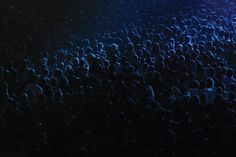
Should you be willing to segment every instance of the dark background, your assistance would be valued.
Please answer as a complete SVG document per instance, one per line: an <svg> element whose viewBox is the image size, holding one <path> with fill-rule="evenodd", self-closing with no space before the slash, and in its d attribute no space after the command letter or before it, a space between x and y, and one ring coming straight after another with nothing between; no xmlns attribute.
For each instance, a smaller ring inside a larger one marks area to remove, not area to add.
<svg viewBox="0 0 236 157"><path fill-rule="evenodd" d="M79 10L91 10L103 8L108 6L112 3L113 4L123 2L128 3L132 3L131 5L142 7L146 5L146 1L155 1L159 3L164 3L168 6L172 7L176 5L177 4L173 4L180 1L183 7L185 3L191 3L191 5L194 5L194 3L198 3L203 0L190 0L192 1L186 0L135 0L131 1L129 0L125 1L115 0L0 0L0 11L1 15L5 15L6 17L9 12L9 10L13 8L27 13L28 12L35 12L40 14L53 13L61 13L63 14L65 10L69 8L73 8ZM161 6L157 6L158 9L165 9L163 5L159 5Z"/></svg>
<svg viewBox="0 0 236 157"><path fill-rule="evenodd" d="M19 9L23 9L26 11L28 11L34 9L40 9L44 11L47 11L52 9L56 9L60 10L64 8L70 7L83 8L90 8L97 7L105 2L107 3L110 1L108 0L0 0L1 7L3 11L7 11L11 6L13 6Z"/></svg>

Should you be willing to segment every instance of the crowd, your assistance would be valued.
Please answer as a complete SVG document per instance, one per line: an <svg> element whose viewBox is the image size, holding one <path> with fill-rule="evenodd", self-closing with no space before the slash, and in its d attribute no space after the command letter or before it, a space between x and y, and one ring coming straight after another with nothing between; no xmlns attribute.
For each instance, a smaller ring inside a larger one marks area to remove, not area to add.
<svg viewBox="0 0 236 157"><path fill-rule="evenodd" d="M24 44L19 44L26 56L18 58L14 57L19 55L11 45L14 41L5 39L0 42L1 48L6 51L5 56L10 55L7 60L1 55L0 78L0 154L20 156L42 156L119 157L133 156L142 157L152 157L156 156L165 157L190 156L195 157L230 157L235 155L236 135L236 79L235 75L236 43L236 3L232 0L225 1L224 3L211 1L205 4L184 7L183 10L172 9L176 13L153 17L153 8L156 1L152 0L148 5L151 9L147 9L143 12L126 9L127 13L123 17L126 23L120 24L117 30L119 19L113 21L112 16L119 18L119 9L106 8L114 14L104 16L101 12L80 13L80 21L84 16L85 20L89 18L94 20L89 22L90 28L94 21L103 20L103 24L94 26L95 30L86 37L68 36L71 32L64 28L69 28L69 21L75 20L67 17L61 22L58 18L59 29L55 17L48 17L40 18L36 24L34 18L28 19L34 21L32 28L26 29L25 36L35 36L39 33L45 34L44 30L49 30L47 41L34 42L28 38L26 42L35 43L34 49L30 47L24 48ZM139 20L128 23L129 14ZM44 48L38 53L36 50L40 46ZM22 39L14 38L17 42ZM30 50L35 50L35 52L27 52ZM125 5L121 2L121 6Z"/></svg>

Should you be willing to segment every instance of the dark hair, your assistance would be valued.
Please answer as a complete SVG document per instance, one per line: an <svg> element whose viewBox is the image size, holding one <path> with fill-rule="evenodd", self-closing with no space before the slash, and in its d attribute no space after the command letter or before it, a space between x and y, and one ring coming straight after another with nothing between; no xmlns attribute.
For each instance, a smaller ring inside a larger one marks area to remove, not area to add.
<svg viewBox="0 0 236 157"><path fill-rule="evenodd" d="M233 75L233 70L232 69L228 69L227 71L227 75L228 77L232 77Z"/></svg>

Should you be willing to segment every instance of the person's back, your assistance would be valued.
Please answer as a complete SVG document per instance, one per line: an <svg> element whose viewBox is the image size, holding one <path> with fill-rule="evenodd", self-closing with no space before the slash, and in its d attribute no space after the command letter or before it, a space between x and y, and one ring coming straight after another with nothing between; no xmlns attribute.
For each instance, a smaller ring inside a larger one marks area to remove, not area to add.
<svg viewBox="0 0 236 157"><path fill-rule="evenodd" d="M214 81L210 76L207 80L206 85L207 83L206 87L207 86L204 91L206 93L207 97L207 102L211 102L216 95L216 89L214 85Z"/></svg>
<svg viewBox="0 0 236 157"><path fill-rule="evenodd" d="M2 103L6 103L6 102L9 98L8 88L8 84L5 82L4 82L0 84L0 102Z"/></svg>
<svg viewBox="0 0 236 157"><path fill-rule="evenodd" d="M229 91L230 87L230 84L234 84L232 83L236 84L236 80L233 75L233 70L231 69L230 68L227 72L227 77L225 78L223 78L222 82L225 86L226 91Z"/></svg>
<svg viewBox="0 0 236 157"><path fill-rule="evenodd" d="M191 96L195 95L199 95L201 91L199 90L200 86L200 84L198 80L193 80L191 84L190 89L188 91L190 92Z"/></svg>
<svg viewBox="0 0 236 157"><path fill-rule="evenodd" d="M38 80L37 76L33 76L32 81L29 83L27 85L24 90L26 92L33 92L34 94L34 98L36 98L42 95L43 95L43 91L42 87L39 86L37 82L37 78Z"/></svg>

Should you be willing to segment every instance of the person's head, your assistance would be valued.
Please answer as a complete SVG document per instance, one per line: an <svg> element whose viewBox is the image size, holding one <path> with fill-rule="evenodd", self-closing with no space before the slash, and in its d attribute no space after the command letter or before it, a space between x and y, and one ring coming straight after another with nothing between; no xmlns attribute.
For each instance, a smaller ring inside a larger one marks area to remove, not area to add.
<svg viewBox="0 0 236 157"><path fill-rule="evenodd" d="M50 80L50 84L52 87L56 87L57 86L57 82L55 78L53 76Z"/></svg>
<svg viewBox="0 0 236 157"><path fill-rule="evenodd" d="M0 83L0 97L4 97L4 99L7 99L9 97L8 88L8 83L4 82Z"/></svg>
<svg viewBox="0 0 236 157"><path fill-rule="evenodd" d="M86 53L88 55L93 53L93 51L92 47L87 47L85 51L85 55Z"/></svg>
<svg viewBox="0 0 236 157"><path fill-rule="evenodd" d="M228 98L230 101L234 101L235 99L235 93L233 92L229 92L228 97Z"/></svg>
<svg viewBox="0 0 236 157"><path fill-rule="evenodd" d="M215 68L213 67L212 66L209 70L209 76L212 77L215 75Z"/></svg>
<svg viewBox="0 0 236 157"><path fill-rule="evenodd" d="M211 88L214 87L214 80L210 77L209 77L206 82L206 84L207 88Z"/></svg>
<svg viewBox="0 0 236 157"><path fill-rule="evenodd" d="M202 93L200 94L199 95L199 96L201 104L207 104L207 97L206 93Z"/></svg>
<svg viewBox="0 0 236 157"><path fill-rule="evenodd" d="M99 51L103 51L104 46L102 42L99 42L97 45L98 52Z"/></svg>
<svg viewBox="0 0 236 157"><path fill-rule="evenodd" d="M68 53L66 57L67 61L71 61L73 57L73 54L72 53Z"/></svg>
<svg viewBox="0 0 236 157"><path fill-rule="evenodd" d="M154 43L152 47L152 53L154 54L158 54L160 51L160 47L159 43Z"/></svg>
<svg viewBox="0 0 236 157"><path fill-rule="evenodd" d="M3 91L8 90L8 83L6 82L1 82L0 85L0 90Z"/></svg>
<svg viewBox="0 0 236 157"><path fill-rule="evenodd" d="M52 65L53 64L56 64L58 62L58 58L55 56L53 56L51 60Z"/></svg>
<svg viewBox="0 0 236 157"><path fill-rule="evenodd" d="M77 51L79 56L81 57L84 56L84 52L85 53L83 48L77 47Z"/></svg>
<svg viewBox="0 0 236 157"><path fill-rule="evenodd" d="M63 71L61 69L57 68L55 71L54 75L56 76L54 77L59 77L63 76Z"/></svg>
<svg viewBox="0 0 236 157"><path fill-rule="evenodd" d="M133 43L129 43L127 46L127 50L129 53L134 51L134 47Z"/></svg>
<svg viewBox="0 0 236 157"><path fill-rule="evenodd" d="M66 77L60 77L59 80L59 87L63 90L67 87L69 83Z"/></svg>
<svg viewBox="0 0 236 157"><path fill-rule="evenodd" d="M232 76L233 78L233 68L232 70L231 68L227 70L227 77L231 78Z"/></svg>
<svg viewBox="0 0 236 157"><path fill-rule="evenodd" d="M200 99L198 95L195 95L191 96L191 97L190 101L192 105L199 105L200 103Z"/></svg>
<svg viewBox="0 0 236 157"><path fill-rule="evenodd" d="M90 40L88 39L84 39L82 42L84 48L87 48L90 44Z"/></svg>
<svg viewBox="0 0 236 157"><path fill-rule="evenodd" d="M203 67L200 66L197 70L197 74L201 76L204 76L205 75L205 71Z"/></svg>
<svg viewBox="0 0 236 157"><path fill-rule="evenodd" d="M23 102L24 103L28 101L29 97L27 93L22 93L20 98L20 102Z"/></svg>
<svg viewBox="0 0 236 157"><path fill-rule="evenodd" d="M78 67L79 63L79 59L76 57L72 59L72 63L73 67Z"/></svg>
<svg viewBox="0 0 236 157"><path fill-rule="evenodd" d="M229 86L229 90L232 91L234 91L235 93L236 89L236 84L235 83L231 83Z"/></svg>
<svg viewBox="0 0 236 157"><path fill-rule="evenodd" d="M79 66L82 67L84 67L86 63L85 62L82 58L79 62Z"/></svg>
<svg viewBox="0 0 236 157"><path fill-rule="evenodd" d="M71 76L69 77L74 76L74 71L71 67L71 69L67 69L66 72L67 76Z"/></svg>
<svg viewBox="0 0 236 157"><path fill-rule="evenodd" d="M79 156L82 157L87 157L88 156L88 152L87 148L83 147L81 147L80 149L79 147L78 154Z"/></svg>
<svg viewBox="0 0 236 157"><path fill-rule="evenodd" d="M31 83L35 83L33 84L38 83L39 78L38 77L38 76L34 74L34 75L31 76L31 81L30 79Z"/></svg>
<svg viewBox="0 0 236 157"><path fill-rule="evenodd" d="M46 68L45 67L42 71L42 75L43 77L47 77L49 74L49 70Z"/></svg>
<svg viewBox="0 0 236 157"><path fill-rule="evenodd" d="M65 68L65 66L64 62L59 62L58 64L58 68L63 69Z"/></svg>
<svg viewBox="0 0 236 157"><path fill-rule="evenodd" d="M217 103L221 103L224 99L224 96L221 94L217 94L215 98L215 102Z"/></svg>
<svg viewBox="0 0 236 157"><path fill-rule="evenodd" d="M193 80L191 83L191 88L198 89L199 89L200 85L199 81L197 80Z"/></svg>
<svg viewBox="0 0 236 157"><path fill-rule="evenodd" d="M189 35L185 37L184 40L185 43L190 43L191 41L191 35L190 37Z"/></svg>
<svg viewBox="0 0 236 157"><path fill-rule="evenodd" d="M217 93L221 93L222 95L223 91L222 87L217 87Z"/></svg>

